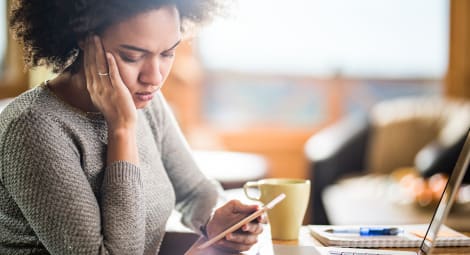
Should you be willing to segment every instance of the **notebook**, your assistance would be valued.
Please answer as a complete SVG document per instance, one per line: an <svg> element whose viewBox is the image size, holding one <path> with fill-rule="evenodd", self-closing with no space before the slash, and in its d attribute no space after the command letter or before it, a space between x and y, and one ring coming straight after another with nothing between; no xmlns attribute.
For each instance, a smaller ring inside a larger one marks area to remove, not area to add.
<svg viewBox="0 0 470 255"><path fill-rule="evenodd" d="M467 132L466 140L452 173L441 196L439 203L429 224L424 227L426 229L423 236L419 241L419 248L416 252L412 252L368 249L348 248L340 248L331 246L327 247L299 246L292 246L274 245L274 254L279 255L289 254L290 255L316 255L322 255L327 254L331 255L352 254L365 254L369 255L373 254L388 255L386 254L403 255L427 255L431 254L432 250L436 245L436 238L438 233L441 228L446 231L450 228L442 227L444 220L447 216L469 165L470 157L470 132Z"/></svg>
<svg viewBox="0 0 470 255"><path fill-rule="evenodd" d="M397 235L385 235L361 236L357 233L340 233L344 230L350 230L360 228L356 225L333 226L325 225L312 225L308 227L312 235L323 244L327 246L356 247L360 248L387 247L419 247L426 232L428 225L424 224L401 225L399 226L393 225L381 225L380 227L401 229ZM470 237L456 231L444 225L443 225L440 230L434 246L438 247L465 246L470 246ZM373 228L378 226L360 226Z"/></svg>

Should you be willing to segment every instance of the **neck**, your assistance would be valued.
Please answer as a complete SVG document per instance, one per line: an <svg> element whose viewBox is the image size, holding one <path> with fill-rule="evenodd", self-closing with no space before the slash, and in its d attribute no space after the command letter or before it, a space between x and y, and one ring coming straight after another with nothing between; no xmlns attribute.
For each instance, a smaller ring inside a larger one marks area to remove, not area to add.
<svg viewBox="0 0 470 255"><path fill-rule="evenodd" d="M54 79L49 82L49 86L52 91L58 96L66 102L71 105L85 112L98 112L98 110L93 104L90 96L86 87L86 81L84 72L81 69L78 73L73 73L66 71L60 74Z"/></svg>

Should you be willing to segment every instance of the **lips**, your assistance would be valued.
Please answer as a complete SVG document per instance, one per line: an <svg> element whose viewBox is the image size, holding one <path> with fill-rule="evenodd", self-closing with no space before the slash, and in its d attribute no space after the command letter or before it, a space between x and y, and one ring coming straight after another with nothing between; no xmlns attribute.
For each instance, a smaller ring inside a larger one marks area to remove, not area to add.
<svg viewBox="0 0 470 255"><path fill-rule="evenodd" d="M136 95L136 97L141 101L148 101L152 100L152 99L154 96L155 92L138 92L134 94Z"/></svg>

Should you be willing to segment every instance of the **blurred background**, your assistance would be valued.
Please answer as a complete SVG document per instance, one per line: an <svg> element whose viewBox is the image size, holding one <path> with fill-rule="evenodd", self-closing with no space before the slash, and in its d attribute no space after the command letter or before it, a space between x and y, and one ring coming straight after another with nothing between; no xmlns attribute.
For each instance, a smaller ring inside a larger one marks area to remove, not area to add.
<svg viewBox="0 0 470 255"><path fill-rule="evenodd" d="M469 124L470 76L470 0L238 0L230 12L185 40L178 49L173 69L163 90L202 169L222 182L227 189L240 187L245 181L267 177L310 178L312 182L312 199L306 222L319 224L336 223L392 223L425 222L435 202L432 188L440 185L429 183L430 177L451 171ZM7 30L7 13L9 0L0 3L0 99L11 98L51 77L47 69L24 70L21 51ZM382 209L400 211L406 215L390 213L379 217L380 211L370 210L370 206L391 194L391 202ZM463 192L462 210L468 215L469 189ZM352 175L357 176L354 183L339 181Z"/></svg>

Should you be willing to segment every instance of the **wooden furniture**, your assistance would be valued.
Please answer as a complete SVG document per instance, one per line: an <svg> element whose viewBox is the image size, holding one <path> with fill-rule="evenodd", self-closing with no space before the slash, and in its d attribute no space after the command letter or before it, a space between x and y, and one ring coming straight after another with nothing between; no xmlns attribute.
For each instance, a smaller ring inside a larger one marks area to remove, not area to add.
<svg viewBox="0 0 470 255"><path fill-rule="evenodd" d="M324 246L311 236L307 227L305 225L301 230L300 235L298 240L294 241L280 241L276 240L272 241L272 245L281 245L304 246ZM209 248L206 250L198 250L197 245L203 242L203 239L199 239L191 248L185 255L221 255L238 254L234 253L224 252L214 249ZM260 247L255 247L248 252L242 254L249 255L274 255L270 240L262 239L258 241L264 246ZM470 254L470 247L448 247L444 248L435 248L432 255L442 255L444 254L449 255L466 254ZM418 248L410 248L390 249L389 250L416 251ZM262 238L269 238L269 235L263 235ZM466 234L470 235L470 233L466 233ZM295 254L289 254L292 255L297 255Z"/></svg>
<svg viewBox="0 0 470 255"><path fill-rule="evenodd" d="M470 57L469 43L470 39L470 2L466 0L450 0L450 28L449 51L449 61L445 87L444 88L447 96L460 98L470 98L470 63L468 60Z"/></svg>
<svg viewBox="0 0 470 255"><path fill-rule="evenodd" d="M311 236L307 227L304 226L301 230L299 240L295 241L278 241L274 240L273 243L275 246L276 244L283 245L291 245L314 246L324 246L320 242ZM435 248L433 254L434 255L444 254L448 255L459 254L470 254L470 247L446 247L444 248ZM381 248L380 249L391 250L414 251L418 250L416 248ZM464 233L469 236L470 236L470 233ZM294 255L296 254L291 254Z"/></svg>

